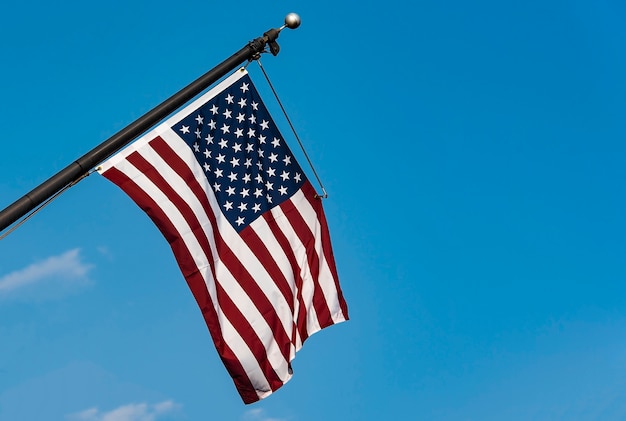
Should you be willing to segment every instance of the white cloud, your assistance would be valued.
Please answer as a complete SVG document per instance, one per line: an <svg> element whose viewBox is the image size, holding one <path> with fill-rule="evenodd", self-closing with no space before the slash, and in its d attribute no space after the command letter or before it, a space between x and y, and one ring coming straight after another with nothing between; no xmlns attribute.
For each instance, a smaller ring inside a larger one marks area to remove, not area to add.
<svg viewBox="0 0 626 421"><path fill-rule="evenodd" d="M249 421L284 421L284 419L278 418L274 418L266 416L263 409L258 408L254 408L247 411L244 415L244 420Z"/></svg>
<svg viewBox="0 0 626 421"><path fill-rule="evenodd" d="M0 277L0 298L8 296L16 292L32 288L36 285L38 287L47 285L53 283L57 286L66 286L78 284L84 284L88 282L87 275L92 266L81 261L80 255L80 249L74 249L57 256L53 256L24 268Z"/></svg>
<svg viewBox="0 0 626 421"><path fill-rule="evenodd" d="M70 421L155 421L162 416L172 412L180 406L171 400L168 400L152 405L145 403L135 403L124 405L107 412L102 412L96 408L90 408L80 412L66 416Z"/></svg>

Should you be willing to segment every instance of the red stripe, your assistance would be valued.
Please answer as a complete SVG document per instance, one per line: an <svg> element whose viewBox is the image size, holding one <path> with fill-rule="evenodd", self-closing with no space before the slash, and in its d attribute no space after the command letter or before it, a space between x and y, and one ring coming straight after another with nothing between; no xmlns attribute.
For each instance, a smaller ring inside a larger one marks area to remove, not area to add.
<svg viewBox="0 0 626 421"><path fill-rule="evenodd" d="M276 373L271 364L268 357L266 348L262 342L258 337L252 326L246 317L241 312L238 306L232 301L230 297L217 282L218 299L220 303L220 307L227 316L231 323L240 334L252 352L259 364L269 385L271 390L274 391L281 387L284 383L280 376Z"/></svg>
<svg viewBox="0 0 626 421"><path fill-rule="evenodd" d="M196 291L191 288L197 281L198 276L204 290L208 294L202 278L188 248L167 216L153 199L126 177L127 181L122 188L141 208L145 210L170 243L175 256L192 292L196 297ZM220 285L217 282L216 289L217 297L223 312L250 348L258 362L272 390L282 386L283 382L276 374L267 357L266 351L262 342ZM199 225L197 220L186 203L142 156L135 152L126 158L131 163L154 183L176 206L190 226ZM197 299L217 350L221 358L229 360L236 359L235 355L224 354L226 345L219 326L219 320L212 305L206 306L204 302ZM240 389L241 398L250 399L251 392L256 393L252 383L248 382L250 389ZM240 378L247 375L245 370L238 372L227 368L232 378ZM208 243L204 237L204 246L198 232L194 230L196 238L200 241L201 247L208 247ZM214 335L213 324L220 331L219 336ZM209 260L214 278L215 271L210 257ZM240 381L236 386L239 390L240 386L245 384ZM137 201L138 195L144 196Z"/></svg>
<svg viewBox="0 0 626 421"><path fill-rule="evenodd" d="M267 352L262 340L257 334L228 296L226 292L221 286L220 282L216 282L217 288L218 300L223 312L253 352L269 383L273 386L283 383L275 372L267 356ZM188 204L148 161L136 152L126 158L159 188L177 208L187 222L199 243L203 251L207 256L214 274L210 245L203 231L202 226ZM184 179L187 186L192 184L191 179ZM167 160L173 156L171 154L162 158ZM225 247L224 253L228 254L230 250ZM237 280L237 274L233 274ZM276 325L271 327L276 329Z"/></svg>
<svg viewBox="0 0 626 421"><path fill-rule="evenodd" d="M322 204L322 200L318 197L312 185L307 181L302 187L302 191L316 213L321 227L320 235L326 263L330 269L332 274L337 294L337 299L344 317L347 321L349 318L347 304L344 298L339 282L332 246L329 230Z"/></svg>
<svg viewBox="0 0 626 421"><path fill-rule="evenodd" d="M287 219L306 250L307 258L312 280L314 284L313 295L313 305L315 309L320 327L324 327L333 324L329 308L319 282L319 270L320 268L319 257L315 248L315 237L309 228L299 211L294 204L292 200L289 200L280 205Z"/></svg>
<svg viewBox="0 0 626 421"><path fill-rule="evenodd" d="M223 339L218 317L203 279L199 272L189 274L186 278L189 287L200 308L218 353L230 375L233 379L238 390L243 399L252 402L259 399L256 392L245 371L234 353ZM154 200L140 188L125 174L113 167L102 174L118 186L142 209L146 212L165 237L177 236L177 232L174 226ZM185 245L181 243L181 247L174 251L174 255L181 268L194 260Z"/></svg>
<svg viewBox="0 0 626 421"><path fill-rule="evenodd" d="M270 229L273 233L277 241L281 247L290 264L295 282L297 294L297 298L299 302L299 308L296 323L302 344L308 337L306 307L302 294L303 278L302 280L298 261L296 257L292 246L289 241L280 228L271 212L266 212L263 216ZM295 332L294 331L292 339L294 346L296 343Z"/></svg>
<svg viewBox="0 0 626 421"><path fill-rule="evenodd" d="M274 257L265 245L263 241L253 229L248 227L239 233L241 237L249 248L263 265L269 274L288 304L292 313L294 308L293 303L293 293L290 285L278 265Z"/></svg>
<svg viewBox="0 0 626 421"><path fill-rule="evenodd" d="M210 265L212 274L215 278L215 269L209 242L203 231L202 225L188 204L162 176L155 167L137 152L133 152L125 158L155 185L174 205L184 218L194 235L202 250L205 254ZM198 269L194 261L192 270L188 271L183 271L183 275L186 277L198 271ZM183 241L178 232L174 232L174 240Z"/></svg>
<svg viewBox="0 0 626 421"><path fill-rule="evenodd" d="M293 293L288 281L284 276L278 265L263 242L254 230L248 227L240 233L240 235L248 247L264 266L270 277L284 298L289 310L290 319L293 320L294 302ZM286 361L288 362L290 357L292 338L286 336L280 338L281 342L277 342ZM284 326L278 315L276 307L272 305L275 311L273 319L270 324L273 330L279 329L284 332ZM260 289L258 294L264 294ZM271 313L267 316L273 316Z"/></svg>
<svg viewBox="0 0 626 421"><path fill-rule="evenodd" d="M238 358L234 357L234 353L226 343L224 343L223 352L218 352L219 356L232 379L244 403L247 404L253 403L260 400L260 399L245 370ZM217 320L217 316L215 314L215 320Z"/></svg>
<svg viewBox="0 0 626 421"><path fill-rule="evenodd" d="M207 197L207 193L197 181L194 175L187 165L170 147L162 138L156 138L151 144L154 150L167 162L169 166L181 176L201 204L211 224L219 258L226 266L245 292L251 299L257 309L267 322L282 353L285 360L289 360L289 345L289 338L282 325L274 307L258 285L247 269L241 262L234 251L228 247L217 228L217 223L213 211ZM266 375L276 374L267 359L267 355L264 351L263 355L255 354L262 367L267 363ZM257 349L256 344L247 343L253 349ZM248 342L248 335L241 335ZM179 196L172 189L172 195ZM254 337L258 338L255 333Z"/></svg>
<svg viewBox="0 0 626 421"><path fill-rule="evenodd" d="M102 174L107 178L121 188L140 208L146 212L170 245L176 257L181 256L181 259L177 259L181 272L186 275L197 270L194 260L191 258L186 259L182 258L187 250L186 245L180 239L170 220L158 205L141 189L124 173L114 166Z"/></svg>
<svg viewBox="0 0 626 421"><path fill-rule="evenodd" d="M289 360L292 343L295 347L295 325L293 320L294 306L294 295L289 282L285 277L274 258L262 240L252 228L249 226L240 233L240 235L250 249L263 265L269 274L273 282L279 290L289 307L289 312L293 327L290 340L280 343L281 351L288 362ZM280 323L280 319L275 321Z"/></svg>

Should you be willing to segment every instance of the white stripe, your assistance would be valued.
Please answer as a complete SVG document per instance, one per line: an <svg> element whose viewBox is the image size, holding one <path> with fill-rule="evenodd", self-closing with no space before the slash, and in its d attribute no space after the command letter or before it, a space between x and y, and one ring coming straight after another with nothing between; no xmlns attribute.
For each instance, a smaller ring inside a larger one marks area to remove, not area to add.
<svg viewBox="0 0 626 421"><path fill-rule="evenodd" d="M224 339L235 354L238 360L244 369L258 396L262 398L272 393L272 390L262 370L259 366L255 356L245 341L237 334L229 334L227 338L225 334ZM237 331L227 318L220 324L224 330L231 333Z"/></svg>
<svg viewBox="0 0 626 421"><path fill-rule="evenodd" d="M292 341L292 355L290 355L290 362L295 358L295 353L302 348L303 343L301 335L299 330L297 326L297 316L300 310L300 301L296 299L295 301L294 316L295 314L294 321L296 325L295 332L295 337Z"/></svg>
<svg viewBox="0 0 626 421"><path fill-rule="evenodd" d="M293 269L286 255L276 238L274 233L264 218L261 217L254 221L250 226L262 240L269 253L274 259L280 271L285 278L291 290L293 296L295 297L295 289L296 287L293 273Z"/></svg>
<svg viewBox="0 0 626 421"><path fill-rule="evenodd" d="M202 251L201 247L186 221L178 209L162 191L155 185L141 172L129 162L125 160L116 165L116 168L122 172L127 176L159 206L176 230L178 235L183 241L196 266L200 269L206 269L210 268L208 257ZM217 298L215 287L208 289L209 294L217 312L219 317L222 313ZM142 152L142 156L150 155L146 146ZM159 169L159 173L170 168L166 166Z"/></svg>
<svg viewBox="0 0 626 421"><path fill-rule="evenodd" d="M265 266L243 240L230 223L226 223L220 230L223 240L239 259L241 263L253 277L255 282L272 305L278 317L287 336L290 337L292 325L292 314L289 304L268 271ZM277 262L287 260L287 258L280 248L271 250L274 251L280 250L280 255L273 254ZM275 240L271 232L269 235L260 237L264 243Z"/></svg>
<svg viewBox="0 0 626 421"><path fill-rule="evenodd" d="M290 313L291 330L295 330L295 337L292 336L291 331L287 331L291 341L290 362L295 355L295 346L297 342L302 342L297 328L295 328L299 306L298 293L294 272L289 260L276 238L274 233L268 224L265 218L261 217L256 220L250 225L250 229L254 230L258 237L262 239L264 245L270 254L274 259L279 270L284 277L291 291L292 303L294 308L293 312L287 309Z"/></svg>
<svg viewBox="0 0 626 421"><path fill-rule="evenodd" d="M346 320L345 319L338 300L338 293L336 287L335 279L326 259L323 250L321 238L321 226L315 211L300 189L291 199L295 207L300 213L303 219L313 234L315 241L315 250L319 259L319 277L318 281L327 304L332 318L335 323Z"/></svg>
<svg viewBox="0 0 626 421"><path fill-rule="evenodd" d="M213 302L216 312L221 313L218 307L216 287L214 281L210 268L210 261L215 261L215 245L213 239L213 234L205 211L196 199L188 185L153 148L149 144L137 151L143 158L156 168L167 184L175 190L190 207L193 213L203 227L204 234L210 246L210 255L205 255L189 225L185 221L185 225L176 227L184 241L197 266L201 270L205 269L212 275L204 278L205 284ZM186 241L182 235L183 232L193 238L195 243L191 244ZM193 172L194 161L184 161ZM169 217L170 213L163 209ZM189 149L185 143L185 147L188 151ZM171 147L175 146L170 143Z"/></svg>
<svg viewBox="0 0 626 421"><path fill-rule="evenodd" d="M141 189L157 203L174 226L192 256L197 267L202 268L208 267L207 256L199 255L191 250L202 251L201 247L182 215L166 195L135 167L127 161L122 161L116 167L127 175ZM222 329L222 334L224 339L243 366L247 373L251 374L250 379L253 383L263 385L262 390L268 390L269 386L262 369L254 356L250 357L250 350L237 331L227 319L221 310L216 296L211 296L217 308L218 321Z"/></svg>
<svg viewBox="0 0 626 421"><path fill-rule="evenodd" d="M311 334L320 330L320 326L318 322L318 318L313 303L313 299L315 286L309 268L306 252L306 247L301 242L299 238L279 205L271 210L272 214L275 219L277 224L287 239L294 253L296 261L299 267L300 275L302 278L302 297L307 317L307 333Z"/></svg>
<svg viewBox="0 0 626 421"><path fill-rule="evenodd" d="M211 249L211 253L215 262L216 279L252 327L266 349L269 361L282 380L288 373L288 361L282 356L281 347L276 341L271 327L255 305L252 298L248 295L225 265L220 262L213 230L204 209L191 189L177 173L169 167L158 154L150 149L150 153L146 152L144 157L155 165L167 183L175 187L177 192L189 206L196 217L200 222ZM165 132L162 136L183 161L189 164L196 179L200 184L209 200L217 221L222 221L220 232L223 240L248 271L254 274L254 279L262 288L270 301L274 306L281 301L286 304L281 306L279 317L283 326L287 322L291 328L291 314L284 298L256 257L252 253L220 211L216 209L218 205L206 178L188 146L175 133ZM286 330L287 337L290 337L291 330ZM216 288L212 285L207 285L208 288ZM277 314L280 308L276 308Z"/></svg>

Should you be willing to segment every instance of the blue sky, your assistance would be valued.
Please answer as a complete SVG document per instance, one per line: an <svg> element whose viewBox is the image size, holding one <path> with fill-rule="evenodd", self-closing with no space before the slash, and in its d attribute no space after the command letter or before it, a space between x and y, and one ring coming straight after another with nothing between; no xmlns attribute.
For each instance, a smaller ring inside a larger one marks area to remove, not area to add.
<svg viewBox="0 0 626 421"><path fill-rule="evenodd" d="M496 1L338 2L143 2L130 0L101 3L15 2L4 6L0 21L2 152L0 156L0 207L6 206L270 28L280 26L287 12L300 13L303 26L280 35L281 54L262 60L330 195L325 205L341 282L352 319L312 336L294 361L294 378L277 393L257 404L244 406L217 356L204 322L164 239L148 219L116 186L94 173L0 243L0 420L125 421L213 420L277 421L410 419L423 420L618 420L626 418L626 195L624 158L626 154L626 6L616 0L500 2ZM286 137L291 137L257 67L249 70Z"/></svg>

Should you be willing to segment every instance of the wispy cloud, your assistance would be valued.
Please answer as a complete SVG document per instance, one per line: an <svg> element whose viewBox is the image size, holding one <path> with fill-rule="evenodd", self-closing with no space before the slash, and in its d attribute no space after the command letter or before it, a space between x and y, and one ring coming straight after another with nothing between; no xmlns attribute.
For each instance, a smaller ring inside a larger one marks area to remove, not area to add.
<svg viewBox="0 0 626 421"><path fill-rule="evenodd" d="M102 412L97 408L90 408L75 414L68 415L67 419L73 421L155 421L159 418L178 409L180 406L171 400L164 401L153 405L145 403L135 403L124 405L107 412Z"/></svg>
<svg viewBox="0 0 626 421"><path fill-rule="evenodd" d="M283 418L278 418L268 417L265 413L263 409L258 408L254 408L249 410L245 412L243 419L246 421L287 421Z"/></svg>
<svg viewBox="0 0 626 421"><path fill-rule="evenodd" d="M57 286L65 286L88 283L87 275L92 266L81 261L80 254L80 249L74 249L57 256L53 256L24 268L0 277L0 298L9 296L21 291L53 283Z"/></svg>

